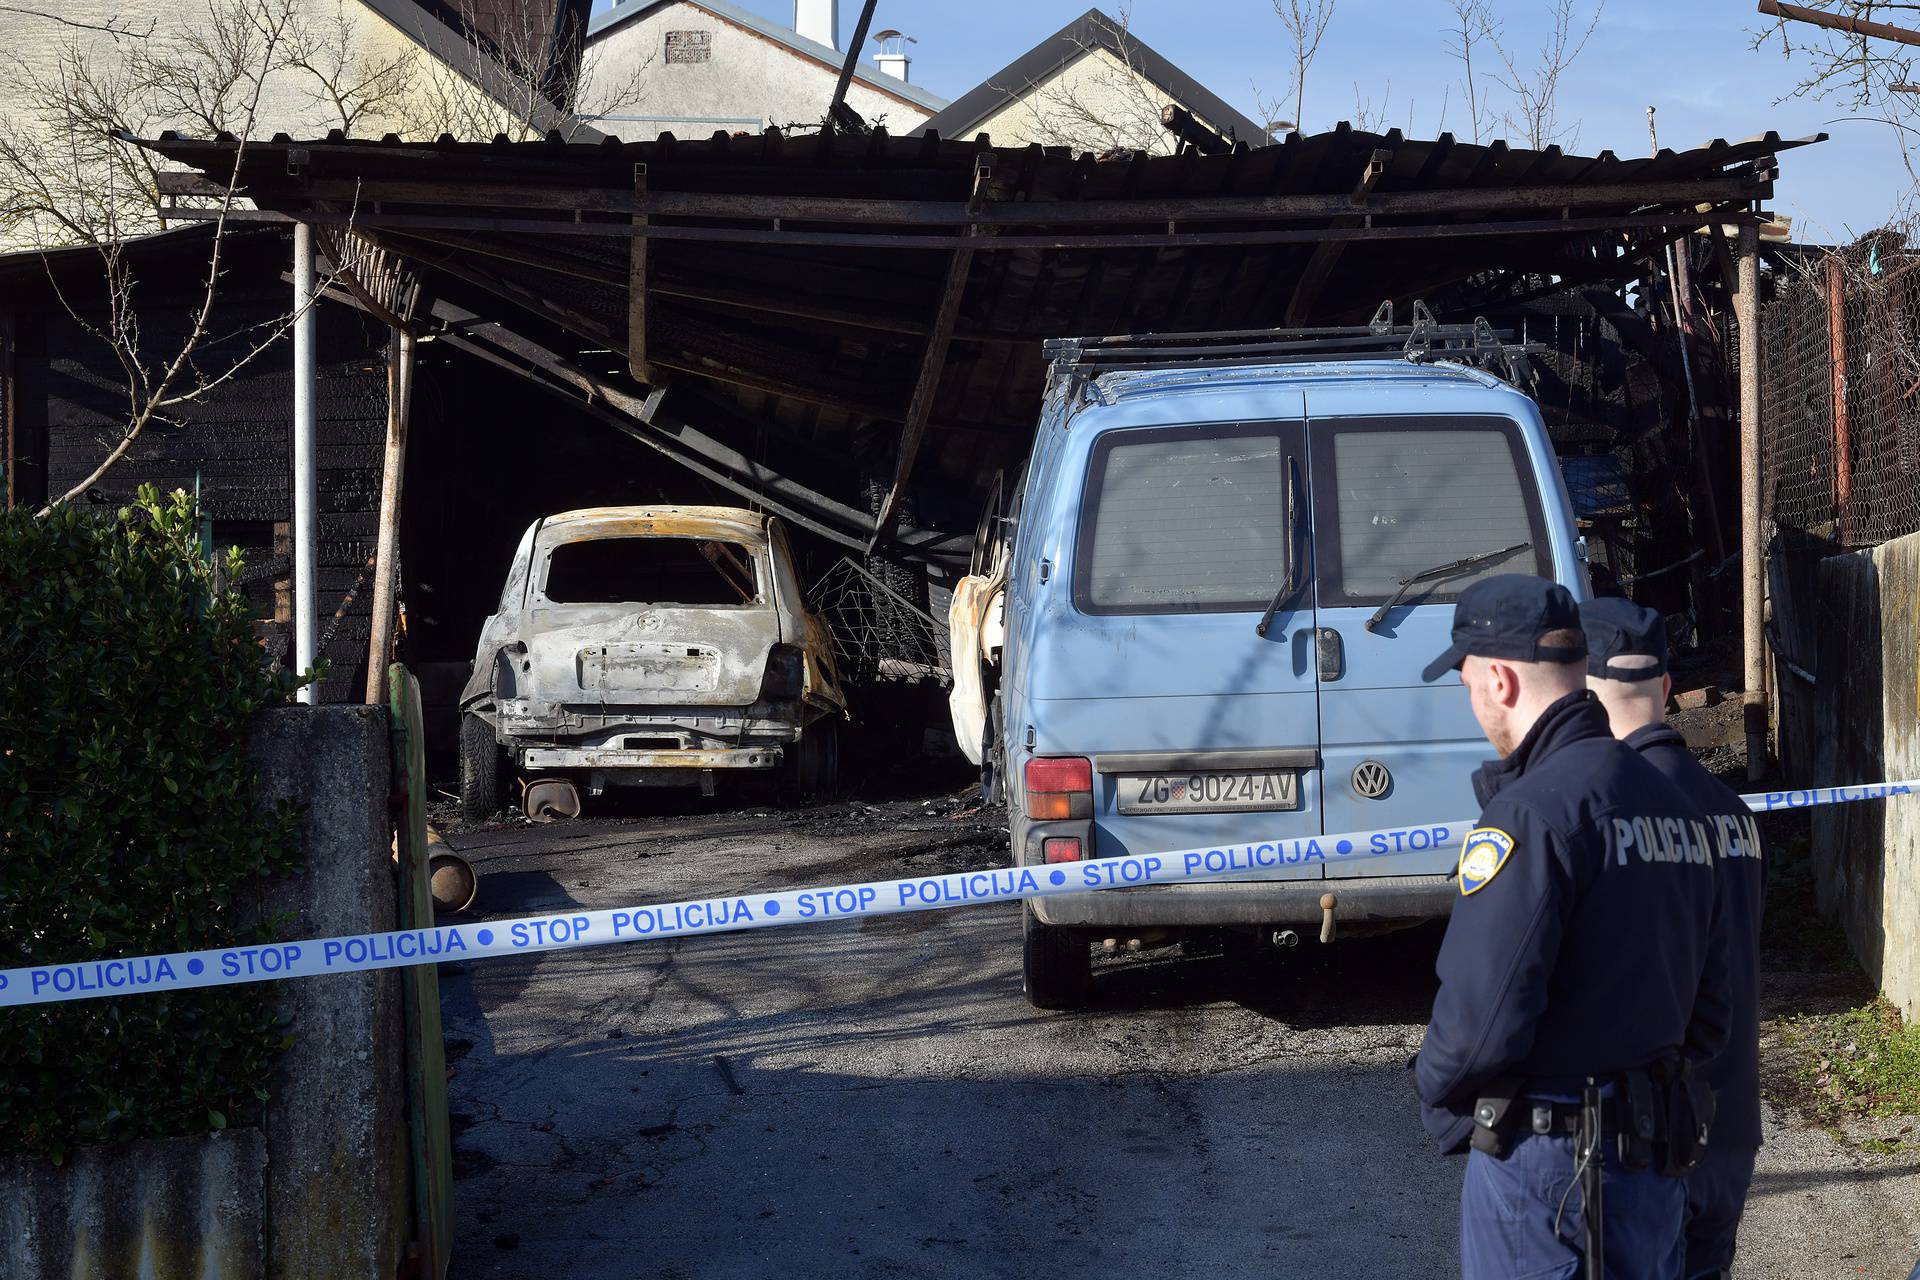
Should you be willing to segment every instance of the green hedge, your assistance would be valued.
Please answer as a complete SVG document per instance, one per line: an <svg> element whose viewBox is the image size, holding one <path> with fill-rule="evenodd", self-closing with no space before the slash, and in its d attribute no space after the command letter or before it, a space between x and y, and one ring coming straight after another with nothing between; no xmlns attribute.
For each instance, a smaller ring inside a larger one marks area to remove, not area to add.
<svg viewBox="0 0 1920 1280"><path fill-rule="evenodd" d="M256 813L246 737L254 712L287 699L299 682L266 663L241 593L223 588L197 540L192 500L143 487L134 505L109 514L61 506L41 520L22 509L0 512L0 968L233 945L267 939L272 924L243 922L236 902L249 882L296 866L295 812L288 806ZM59 1161L74 1144L201 1133L247 1117L265 1099L270 1059L288 1038L272 1011L270 987L251 985L0 1010L0 1152L33 1152ZM239 554L229 550L225 580L238 580Z"/></svg>

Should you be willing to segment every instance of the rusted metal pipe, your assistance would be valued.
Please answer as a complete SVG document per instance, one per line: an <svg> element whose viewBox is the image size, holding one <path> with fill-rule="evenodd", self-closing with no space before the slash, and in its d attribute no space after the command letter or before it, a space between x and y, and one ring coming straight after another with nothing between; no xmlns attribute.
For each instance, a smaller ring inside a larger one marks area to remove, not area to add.
<svg viewBox="0 0 1920 1280"><path fill-rule="evenodd" d="M1880 23L1772 0L1759 0L1758 12L1764 15L1782 18L1856 35L1883 39L1909 45L1920 45L1920 31Z"/></svg>
<svg viewBox="0 0 1920 1280"><path fill-rule="evenodd" d="M1760 336L1758 230L1750 224L1739 228L1737 313L1740 345L1742 580L1744 659L1743 697L1749 780L1758 781L1766 772L1766 738L1765 645L1763 609L1764 555L1761 532L1761 492L1760 443L1762 342Z"/></svg>
<svg viewBox="0 0 1920 1280"><path fill-rule="evenodd" d="M387 669L391 660L397 589L397 550L406 448L414 371L415 339L411 331L395 326L391 332L388 366L388 417L375 563L366 703L379 706L387 701Z"/></svg>

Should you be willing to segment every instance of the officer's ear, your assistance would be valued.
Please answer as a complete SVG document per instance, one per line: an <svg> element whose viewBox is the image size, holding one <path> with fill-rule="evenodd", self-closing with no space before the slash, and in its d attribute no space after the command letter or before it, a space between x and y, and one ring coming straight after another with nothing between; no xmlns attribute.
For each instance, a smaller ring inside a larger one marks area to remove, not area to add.
<svg viewBox="0 0 1920 1280"><path fill-rule="evenodd" d="M1521 684L1519 671L1511 664L1495 659L1488 659L1486 669L1487 698L1490 702L1503 707L1512 707L1518 702Z"/></svg>
<svg viewBox="0 0 1920 1280"><path fill-rule="evenodd" d="M1663 673L1662 680L1662 707L1670 703L1672 695L1672 680L1670 674Z"/></svg>

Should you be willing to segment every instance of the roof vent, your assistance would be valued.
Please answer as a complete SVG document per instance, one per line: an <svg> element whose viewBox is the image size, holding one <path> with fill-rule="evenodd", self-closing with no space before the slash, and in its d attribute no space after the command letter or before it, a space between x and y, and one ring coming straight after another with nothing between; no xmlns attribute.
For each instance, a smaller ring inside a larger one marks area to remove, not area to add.
<svg viewBox="0 0 1920 1280"><path fill-rule="evenodd" d="M918 42L913 38L897 30L888 29L875 34L878 50L874 58L876 66L882 73L904 82L909 82L911 58L904 46Z"/></svg>

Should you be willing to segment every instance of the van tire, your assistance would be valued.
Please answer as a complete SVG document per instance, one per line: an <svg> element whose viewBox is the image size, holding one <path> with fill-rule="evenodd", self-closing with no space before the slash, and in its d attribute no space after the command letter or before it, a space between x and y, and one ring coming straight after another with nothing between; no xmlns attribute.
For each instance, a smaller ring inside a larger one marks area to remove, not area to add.
<svg viewBox="0 0 1920 1280"><path fill-rule="evenodd" d="M479 715L469 712L462 715L460 730L460 785L461 815L466 822L482 822L501 810L508 774L504 749L496 741L493 726Z"/></svg>
<svg viewBox="0 0 1920 1280"><path fill-rule="evenodd" d="M840 754L839 721L830 715L821 718L806 727L794 747L791 774L792 789L804 803L833 799L839 792Z"/></svg>
<svg viewBox="0 0 1920 1280"><path fill-rule="evenodd" d="M1061 1011L1082 1009L1088 1004L1092 993L1092 950L1084 936L1073 930L1047 925L1039 921L1030 902L1023 904L1023 990L1030 1003L1040 1009Z"/></svg>

